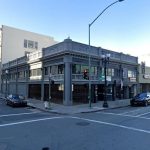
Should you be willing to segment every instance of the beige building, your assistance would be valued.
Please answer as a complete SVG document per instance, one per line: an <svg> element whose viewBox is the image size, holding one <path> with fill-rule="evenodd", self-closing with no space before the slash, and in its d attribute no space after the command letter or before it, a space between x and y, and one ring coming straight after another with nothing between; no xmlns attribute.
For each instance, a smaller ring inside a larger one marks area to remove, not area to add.
<svg viewBox="0 0 150 150"><path fill-rule="evenodd" d="M4 25L2 25L0 29L0 75L1 73L1 65L8 62L20 57L24 56L27 52L28 53L35 51L41 51L42 49L55 44L58 42L56 41L55 41L53 37L48 36L40 34L18 29ZM1 80L0 78L0 82L1 84Z"/></svg>
<svg viewBox="0 0 150 150"><path fill-rule="evenodd" d="M2 63L6 63L7 62L15 59L19 57L24 56L25 52L32 52L37 50L41 50L41 49L57 43L54 39L53 37L48 36L23 30L14 28L13 27L9 27L4 25L2 25L0 37L1 53L1 57Z"/></svg>
<svg viewBox="0 0 150 150"><path fill-rule="evenodd" d="M139 65L139 92L148 92L146 91L150 92L150 67L144 65L146 64L143 62Z"/></svg>

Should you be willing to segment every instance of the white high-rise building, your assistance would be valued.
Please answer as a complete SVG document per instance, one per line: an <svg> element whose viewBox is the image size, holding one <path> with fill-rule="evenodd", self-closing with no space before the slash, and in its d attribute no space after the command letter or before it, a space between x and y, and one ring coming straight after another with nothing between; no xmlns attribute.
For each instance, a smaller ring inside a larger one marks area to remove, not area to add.
<svg viewBox="0 0 150 150"><path fill-rule="evenodd" d="M27 52L32 52L37 50L41 50L41 49L57 43L54 39L53 37L48 36L40 34L27 31L3 25L2 25L0 37L0 44L1 48L0 51L1 52L0 54L2 62L2 64L15 59L22 56Z"/></svg>
<svg viewBox="0 0 150 150"><path fill-rule="evenodd" d="M4 25L2 25L0 29L0 75L1 73L1 68L2 64L3 64L10 61L25 55L25 54L30 52L42 50L42 48L44 48L52 45L57 43L57 41L55 41L53 37L48 36L40 34L18 29ZM0 84L1 82L1 77L0 79Z"/></svg>

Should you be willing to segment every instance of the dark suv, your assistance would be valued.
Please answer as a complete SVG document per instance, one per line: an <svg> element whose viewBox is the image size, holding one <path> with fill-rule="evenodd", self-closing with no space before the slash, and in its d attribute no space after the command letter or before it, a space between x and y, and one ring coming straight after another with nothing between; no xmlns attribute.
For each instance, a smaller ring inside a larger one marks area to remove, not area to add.
<svg viewBox="0 0 150 150"><path fill-rule="evenodd" d="M141 105L148 106L146 105L150 104L150 93L148 92L144 92L146 93L142 93L138 94L130 100L131 107L132 106L137 105Z"/></svg>

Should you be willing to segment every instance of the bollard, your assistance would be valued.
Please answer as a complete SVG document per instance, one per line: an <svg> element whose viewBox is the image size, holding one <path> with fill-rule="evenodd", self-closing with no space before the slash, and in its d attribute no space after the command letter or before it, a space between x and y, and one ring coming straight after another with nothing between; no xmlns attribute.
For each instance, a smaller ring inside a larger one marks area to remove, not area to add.
<svg viewBox="0 0 150 150"><path fill-rule="evenodd" d="M49 109L50 107L50 105L48 101L45 101L44 104L45 109Z"/></svg>

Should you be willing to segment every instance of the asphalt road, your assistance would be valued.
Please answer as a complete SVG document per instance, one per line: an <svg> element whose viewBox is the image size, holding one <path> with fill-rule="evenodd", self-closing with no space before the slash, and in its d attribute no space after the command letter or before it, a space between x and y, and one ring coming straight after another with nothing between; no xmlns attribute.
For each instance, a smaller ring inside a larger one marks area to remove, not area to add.
<svg viewBox="0 0 150 150"><path fill-rule="evenodd" d="M27 108L13 108L6 106L2 100L0 100L0 150L42 150L43 147L49 147L50 150L121 150L149 150L150 144L150 106L146 107L129 107L114 109L107 110L93 113L88 113L72 115L57 115L40 111L35 109Z"/></svg>

